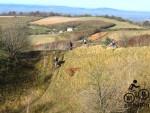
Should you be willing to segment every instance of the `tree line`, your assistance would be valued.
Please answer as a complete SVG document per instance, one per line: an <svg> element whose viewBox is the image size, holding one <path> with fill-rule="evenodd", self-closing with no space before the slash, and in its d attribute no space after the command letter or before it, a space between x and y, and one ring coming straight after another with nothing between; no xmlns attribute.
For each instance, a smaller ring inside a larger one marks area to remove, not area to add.
<svg viewBox="0 0 150 113"><path fill-rule="evenodd" d="M69 17L72 15L59 13L49 12L42 12L38 11L26 12L20 12L12 11L8 11L10 12L6 12L0 13L0 16L38 16L42 17L55 16L64 16Z"/></svg>

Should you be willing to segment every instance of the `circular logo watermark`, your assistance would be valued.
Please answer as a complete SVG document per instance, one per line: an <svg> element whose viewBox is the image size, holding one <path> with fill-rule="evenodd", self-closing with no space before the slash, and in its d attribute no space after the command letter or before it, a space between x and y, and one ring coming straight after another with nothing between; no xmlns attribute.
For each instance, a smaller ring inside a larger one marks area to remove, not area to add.
<svg viewBox="0 0 150 113"><path fill-rule="evenodd" d="M138 94L139 98L144 99L145 100L149 98L149 91L146 89L141 89Z"/></svg>

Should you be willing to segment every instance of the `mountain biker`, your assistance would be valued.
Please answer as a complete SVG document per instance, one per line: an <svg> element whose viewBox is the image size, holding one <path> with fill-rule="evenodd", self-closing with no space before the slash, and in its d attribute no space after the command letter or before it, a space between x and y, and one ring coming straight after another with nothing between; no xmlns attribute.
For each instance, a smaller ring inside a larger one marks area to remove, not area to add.
<svg viewBox="0 0 150 113"><path fill-rule="evenodd" d="M54 59L54 63L55 67L57 67L59 62L59 58L55 56Z"/></svg>
<svg viewBox="0 0 150 113"><path fill-rule="evenodd" d="M74 49L73 48L73 44L70 40L69 44L70 46L70 50Z"/></svg>
<svg viewBox="0 0 150 113"><path fill-rule="evenodd" d="M117 42L113 39L112 39L110 44L107 46L114 48L114 49L117 48Z"/></svg>
<svg viewBox="0 0 150 113"><path fill-rule="evenodd" d="M83 44L87 44L87 40L85 39L83 39Z"/></svg>

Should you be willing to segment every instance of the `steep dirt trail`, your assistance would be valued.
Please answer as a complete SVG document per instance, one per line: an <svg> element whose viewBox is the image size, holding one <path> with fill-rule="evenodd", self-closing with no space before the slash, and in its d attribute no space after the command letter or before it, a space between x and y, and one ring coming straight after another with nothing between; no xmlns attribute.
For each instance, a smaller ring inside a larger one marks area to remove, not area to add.
<svg viewBox="0 0 150 113"><path fill-rule="evenodd" d="M46 89L44 93L30 102L29 101L28 105L22 108L23 110L22 109L21 113L26 113L27 111L27 109L33 108L31 107L33 106L37 103L38 103L39 100L46 94L48 90L51 86L51 82L50 82ZM59 72L60 68L61 67L57 68L53 67L52 71L51 69L52 73L52 77L51 80L56 80L58 76L57 76ZM64 54L60 55L62 56L58 56L61 57L61 60L64 60ZM48 64L47 63L47 65L48 65ZM29 110L29 111L30 111L31 110Z"/></svg>

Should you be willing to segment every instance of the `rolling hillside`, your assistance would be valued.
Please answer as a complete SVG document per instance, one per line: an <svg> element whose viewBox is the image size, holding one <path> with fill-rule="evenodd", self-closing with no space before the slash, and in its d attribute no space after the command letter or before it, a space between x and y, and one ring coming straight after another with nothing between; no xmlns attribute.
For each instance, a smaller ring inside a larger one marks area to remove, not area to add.
<svg viewBox="0 0 150 113"><path fill-rule="evenodd" d="M71 22L72 20L72 22L77 21L87 21L92 20L103 21L107 23L112 23L116 25L117 26L113 27L113 29L126 28L142 28L137 25L132 24L127 22L121 22L114 19L109 19L101 17L79 17L75 18L67 17L47 17L49 18L45 18L37 21L31 22L31 24L44 25L49 25L63 23Z"/></svg>
<svg viewBox="0 0 150 113"><path fill-rule="evenodd" d="M4 75L6 70L7 77L10 79L5 78L6 81L12 80L13 76L18 83L14 84L13 80L10 84L6 84L4 89L2 84L0 86L1 90L5 92L3 96L5 100L0 101L0 112L5 113L95 113L99 112L104 113L108 113L115 111L123 110L124 103L123 96L128 92L128 88L134 79L136 79L141 87L142 88L150 89L150 51L150 47L130 47L113 49L110 47L103 46L95 39L98 45L93 46L91 41L89 45L81 44L81 47L77 47L72 50L58 51L60 50L46 51L31 51L23 57L20 68L17 64L13 65L15 69L13 73L7 71L7 58L4 53L0 53L1 66L5 69L0 72ZM17 23L20 25L28 25L31 31L30 32L29 41L34 45L49 43L54 42L58 45L60 45L59 40L69 40L79 35L74 42L81 40L83 36L87 38L92 34L93 37L107 38L108 37L117 40L133 37L139 35L145 35L150 34L150 30L127 22L122 22L112 19L108 19L101 17L80 17L76 18L64 17L50 17L38 20L40 17L36 18L32 17L0 17L0 25L5 28L6 28ZM76 25L76 31L59 33L60 29L66 29L66 27ZM57 56L62 63L58 68L54 67L54 58ZM150 108L141 109L140 113L149 113ZM58 28L58 30L52 34L50 30ZM0 78L2 80L5 75Z"/></svg>
<svg viewBox="0 0 150 113"><path fill-rule="evenodd" d="M123 99L123 95L127 92L129 86L134 79L137 79L141 87L148 88L150 87L150 72L149 74L150 66L149 62L150 58L150 47L134 48L119 48L114 50L112 49L105 49L100 46L87 47L83 46L67 53L64 56L65 63L57 70L56 70L51 83L46 91L41 98L31 105L30 106L30 112L35 113L59 113L57 112L65 113L69 112L74 113L84 113L82 112L90 113L94 113L101 110L97 105L96 100L98 100L96 87L98 87L97 81L99 81L101 85L100 88L102 88L101 93L106 95L104 102L104 106L102 107L109 111L116 111L121 108L122 108L124 103ZM141 112L139 113L149 113L147 112ZM116 105L114 108L114 102ZM109 106L105 106L106 103ZM145 110L150 110L148 109L142 109Z"/></svg>
<svg viewBox="0 0 150 113"><path fill-rule="evenodd" d="M100 40L108 38L115 39L116 41L126 39L130 39L131 37L145 35L149 35L150 34L150 30L148 29L135 30L121 29L122 30L113 31L109 31L101 32L94 34L89 37L89 40L94 40L92 41L99 40Z"/></svg>
<svg viewBox="0 0 150 113"><path fill-rule="evenodd" d="M36 20L41 19L41 17L26 16L16 16L18 17L12 16L0 16L0 27L4 28L8 28L12 26L17 26L15 25L24 26L28 24L28 23Z"/></svg>

